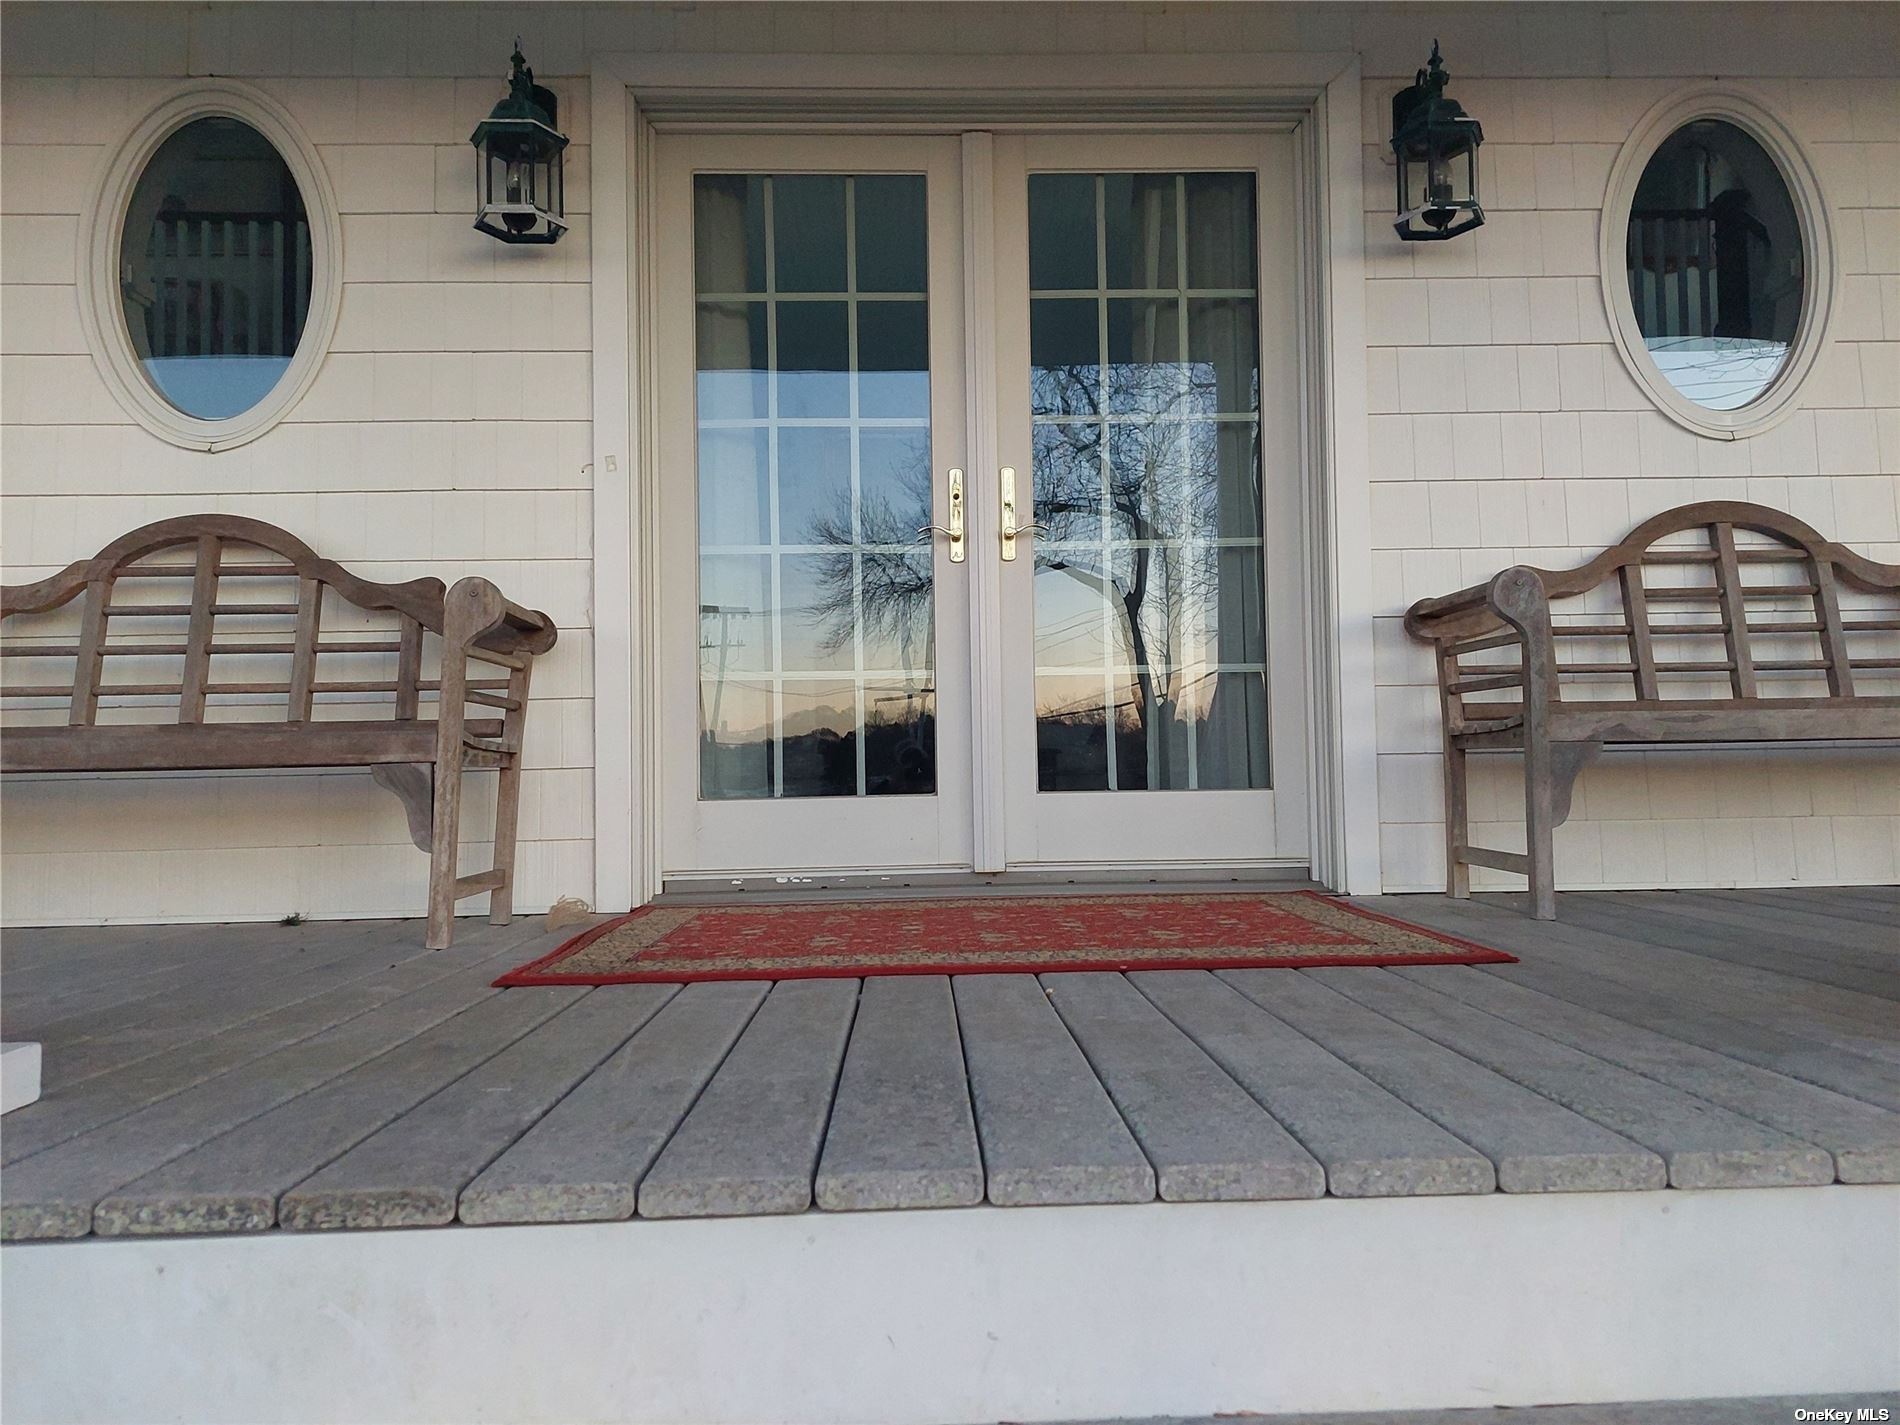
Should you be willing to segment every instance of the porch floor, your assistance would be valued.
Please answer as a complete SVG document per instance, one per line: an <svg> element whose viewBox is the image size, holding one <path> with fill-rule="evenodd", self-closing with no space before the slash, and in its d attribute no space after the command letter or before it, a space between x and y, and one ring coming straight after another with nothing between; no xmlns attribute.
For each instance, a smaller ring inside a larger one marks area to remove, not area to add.
<svg viewBox="0 0 1900 1425"><path fill-rule="evenodd" d="M933 977L492 990L495 975L560 943L530 918L502 930L464 921L454 951L426 953L417 921L12 931L6 937L5 1036L43 1042L45 1097L0 1122L0 1201L5 1239L722 1215L914 1207L1777 1186L1900 1179L1900 888L1563 895L1555 925L1524 920L1515 897L1385 897L1359 903L1520 955L1518 965Z"/></svg>

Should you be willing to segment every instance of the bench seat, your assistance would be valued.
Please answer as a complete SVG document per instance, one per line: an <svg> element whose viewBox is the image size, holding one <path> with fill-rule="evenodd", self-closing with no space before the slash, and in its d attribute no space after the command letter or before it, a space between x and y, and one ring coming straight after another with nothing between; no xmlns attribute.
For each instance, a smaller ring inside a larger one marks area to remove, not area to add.
<svg viewBox="0 0 1900 1425"><path fill-rule="evenodd" d="M9 727L0 739L0 772L118 772L192 770L254 770L323 767L371 767L384 764L434 764L438 754L438 733L434 722L338 721L303 724L275 722L204 724L134 724L76 727ZM498 739L502 731L501 719L465 720L464 735Z"/></svg>
<svg viewBox="0 0 1900 1425"><path fill-rule="evenodd" d="M1550 715L1550 734L1553 741L1593 740L1607 744L1775 742L1818 742L1900 737L1900 697L1858 697L1850 703L1828 698L1771 698L1755 706L1739 707L1731 700L1680 699L1666 707L1627 701L1578 701L1559 704ZM1465 703L1466 745L1492 748L1522 746L1525 719L1515 705Z"/></svg>

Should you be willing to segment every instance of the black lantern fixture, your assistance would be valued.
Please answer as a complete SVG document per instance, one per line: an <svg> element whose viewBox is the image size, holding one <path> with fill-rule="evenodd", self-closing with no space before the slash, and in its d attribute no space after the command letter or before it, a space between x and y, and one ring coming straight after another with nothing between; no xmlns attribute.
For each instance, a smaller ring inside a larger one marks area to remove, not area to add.
<svg viewBox="0 0 1900 1425"><path fill-rule="evenodd" d="M1392 147L1397 159L1397 233L1404 240L1445 240L1484 223L1484 215L1479 199L1477 150L1483 140L1481 124L1443 93L1448 78L1435 40L1427 68L1418 70L1414 84L1394 95Z"/></svg>
<svg viewBox="0 0 1900 1425"><path fill-rule="evenodd" d="M564 213L563 152L569 141L557 128L557 100L552 90L536 85L516 39L508 94L474 130L470 140L477 152L477 216L473 227L502 241L512 243L554 243L567 229Z"/></svg>

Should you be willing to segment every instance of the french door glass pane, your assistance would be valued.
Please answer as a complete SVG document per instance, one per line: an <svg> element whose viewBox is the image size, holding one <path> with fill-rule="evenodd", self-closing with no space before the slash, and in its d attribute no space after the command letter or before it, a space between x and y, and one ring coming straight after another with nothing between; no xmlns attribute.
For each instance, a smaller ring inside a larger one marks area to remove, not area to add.
<svg viewBox="0 0 1900 1425"><path fill-rule="evenodd" d="M1031 383L1036 518L1046 530L1037 543L1035 585L1038 784L1041 791L1264 788L1268 786L1263 531L1254 181L1248 173L1034 174L1029 178Z"/></svg>
<svg viewBox="0 0 1900 1425"><path fill-rule="evenodd" d="M917 544L918 527L929 523L931 490L925 178L917 175L699 175L694 179L699 514L700 786L704 799L925 794L935 792L934 576L931 553Z"/></svg>

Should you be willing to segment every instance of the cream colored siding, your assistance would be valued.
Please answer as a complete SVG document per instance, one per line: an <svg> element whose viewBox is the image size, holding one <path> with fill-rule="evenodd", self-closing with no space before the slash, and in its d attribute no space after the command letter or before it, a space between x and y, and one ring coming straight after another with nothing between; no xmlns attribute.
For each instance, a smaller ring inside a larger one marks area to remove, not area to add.
<svg viewBox="0 0 1900 1425"><path fill-rule="evenodd" d="M665 5L646 6L7 5L0 118L0 549L9 582L38 577L148 519L211 508L278 522L373 579L483 573L560 623L561 646L537 668L523 809L519 907L593 892L589 133L587 72L607 52L1045 53L1071 67L1103 52L1357 51L1364 67L1366 291L1377 665L1376 717L1385 888L1436 888L1442 877L1437 709L1427 661L1398 624L1409 600L1471 583L1514 561L1577 563L1647 514L1696 498L1745 498L1784 507L1879 559L1900 555L1900 7L1177 5ZM250 445L214 457L174 449L129 420L97 374L80 329L75 276L80 211L110 150L158 96L191 74L245 78L287 105L319 152L342 208L344 294L335 340L316 383L280 426ZM1769 433L1736 443L1695 438L1657 413L1611 347L1598 276L1597 219L1612 158L1641 113L1694 76L1737 75L1814 156L1836 226L1843 301L1798 413ZM427 861L410 847L398 805L360 773L11 781L4 802L5 916L13 921L418 913ZM1587 773L1558 846L1560 883L1580 886L1893 880L1900 872L1900 774L1891 751L1614 753ZM497 98L516 27L532 64L561 97L572 233L555 248L507 248L471 231L471 128ZM1450 244L1400 244L1390 233L1389 102L1438 35L1459 97L1484 123L1485 228ZM1511 841L1516 763L1484 761L1474 784L1479 839ZM482 826L491 779L478 776L470 826Z"/></svg>
<svg viewBox="0 0 1900 1425"><path fill-rule="evenodd" d="M1580 562L1648 515L1691 500L1746 499L1785 509L1877 558L1900 561L1900 252L1886 234L1900 229L1900 82L1890 79L1748 79L1739 86L1788 124L1814 158L1837 231L1843 294L1829 343L1792 418L1764 434L1735 442L1697 437L1660 414L1634 381L1612 345L1598 272L1597 222L1613 157L1642 112L1689 80L1481 78L1455 82L1455 95L1485 122L1482 176L1488 219L1470 242L1401 245L1384 237L1390 175L1381 150L1368 146L1370 435L1379 619L1376 631L1383 876L1386 890L1435 889L1444 884L1439 706L1428 653L1406 639L1398 616L1412 599L1476 583L1511 561L1563 568ZM1613 751L1580 779L1571 820L1557 832L1559 884L1576 887L1893 881L1900 873L1900 767L1892 750ZM1473 838L1481 844L1521 848L1523 830L1517 757L1473 760ZM1378 133L1393 90L1410 76L1367 79L1367 133ZM1477 869L1474 884L1517 887L1521 879Z"/></svg>
<svg viewBox="0 0 1900 1425"><path fill-rule="evenodd" d="M255 50L254 82L289 108L325 163L342 214L344 291L335 340L315 384L281 424L253 443L213 456L177 449L134 425L99 378L80 331L74 272L80 215L108 148L184 66L177 35L203 27L131 6L127 28L178 61L137 63L118 24L91 31L84 6L64 12L8 12L0 184L0 478L5 482L0 539L9 583L40 577L143 522L208 509L276 522L371 580L487 575L515 600L549 611L561 629L557 651L537 664L522 794L518 906L532 912L564 894L592 897L592 813L589 230L586 80L551 75L568 134L570 235L554 249L510 249L470 229L473 156L467 133L503 90L499 78L289 78L274 50ZM357 771L316 774L10 779L4 794L5 915L10 921L418 914L428 859L411 846L399 804ZM36 64L33 36L46 26L93 37L100 77L54 78ZM476 837L492 824L493 777L474 775L463 824ZM219 42L236 46L257 24L243 8L222 17ZM286 11L293 50L319 18ZM487 844L471 840L463 852L470 866L486 865ZM111 77L153 70L170 80ZM350 14L339 18L349 56ZM192 68L232 72L211 59Z"/></svg>

